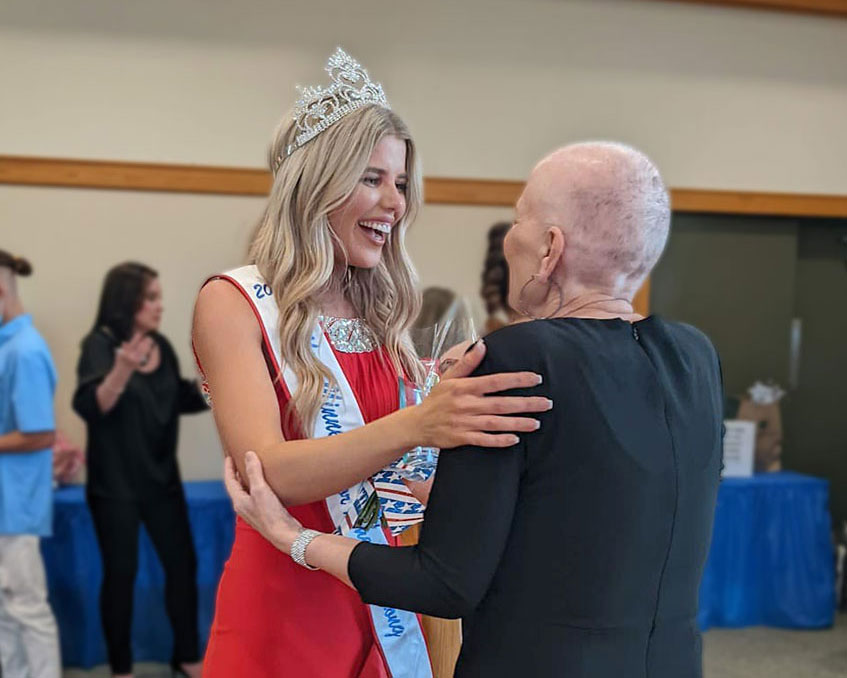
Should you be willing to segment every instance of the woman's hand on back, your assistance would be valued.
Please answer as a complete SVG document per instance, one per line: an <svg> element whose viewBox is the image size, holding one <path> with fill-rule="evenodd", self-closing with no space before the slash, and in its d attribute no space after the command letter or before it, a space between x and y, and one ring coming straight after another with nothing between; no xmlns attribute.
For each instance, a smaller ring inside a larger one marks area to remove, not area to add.
<svg viewBox="0 0 847 678"><path fill-rule="evenodd" d="M421 444L445 449L466 445L490 447L510 447L520 440L516 434L535 431L541 424L536 418L519 415L548 411L553 404L547 397L490 395L508 390L534 387L542 383L541 375L529 372L503 373L473 377L469 376L484 357L486 348L483 341L479 341L450 368L422 404L416 406Z"/></svg>

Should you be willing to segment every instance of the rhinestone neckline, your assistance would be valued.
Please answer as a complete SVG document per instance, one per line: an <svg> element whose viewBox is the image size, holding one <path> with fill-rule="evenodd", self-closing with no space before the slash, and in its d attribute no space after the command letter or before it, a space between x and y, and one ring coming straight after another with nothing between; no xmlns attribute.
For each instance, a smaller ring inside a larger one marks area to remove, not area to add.
<svg viewBox="0 0 847 678"><path fill-rule="evenodd" d="M344 353L362 353L371 352L377 349L379 345L374 333L362 318L344 318L329 316L320 316L319 321L335 349Z"/></svg>

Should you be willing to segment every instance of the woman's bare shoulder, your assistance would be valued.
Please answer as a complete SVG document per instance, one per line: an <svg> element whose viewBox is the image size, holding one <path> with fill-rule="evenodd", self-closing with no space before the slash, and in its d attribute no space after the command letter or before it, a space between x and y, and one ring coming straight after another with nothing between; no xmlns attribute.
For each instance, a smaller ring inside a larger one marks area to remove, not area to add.
<svg viewBox="0 0 847 678"><path fill-rule="evenodd" d="M194 331L195 339L209 332L217 334L223 332L227 334L248 332L258 337L260 332L249 302L239 290L229 281L222 279L211 279L200 290L195 303L194 316Z"/></svg>

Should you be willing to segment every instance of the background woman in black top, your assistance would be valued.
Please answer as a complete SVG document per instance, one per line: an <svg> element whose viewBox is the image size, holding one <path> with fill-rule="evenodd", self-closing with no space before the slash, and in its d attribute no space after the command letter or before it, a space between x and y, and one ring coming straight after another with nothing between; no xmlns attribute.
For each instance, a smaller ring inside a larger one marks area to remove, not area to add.
<svg viewBox="0 0 847 678"><path fill-rule="evenodd" d="M709 340L695 328L654 317L642 318L633 311L631 299L660 256L669 228L669 200L659 173L644 155L620 144L590 143L565 147L547 157L534 170L516 207L516 220L503 244L510 270L510 304L531 321L505 327L486 338L487 353L476 374L523 370L540 373L555 408L540 416L541 428L503 451L470 446L442 451L418 547L393 549L302 529L287 513L266 484L256 455L247 454L250 495L241 488L228 463L226 482L237 511L299 564L315 567L355 587L365 602L463 619L463 644L455 676L494 678L699 678L702 673L700 636L696 621L700 578L708 550L721 461L722 391L718 358Z"/></svg>
<svg viewBox="0 0 847 678"><path fill-rule="evenodd" d="M158 332L162 313L162 292L157 272L141 263L125 263L112 268L106 275L94 328L83 340L73 407L87 423L87 497L102 555L104 575L101 591L100 608L110 663L114 676L132 676L131 623L134 579L136 575L139 525L143 522L163 565L166 579L166 607L174 632L173 668L193 678L200 676L197 616L196 559L176 454L179 414L207 409L195 382L181 378L177 358L168 340Z"/></svg>

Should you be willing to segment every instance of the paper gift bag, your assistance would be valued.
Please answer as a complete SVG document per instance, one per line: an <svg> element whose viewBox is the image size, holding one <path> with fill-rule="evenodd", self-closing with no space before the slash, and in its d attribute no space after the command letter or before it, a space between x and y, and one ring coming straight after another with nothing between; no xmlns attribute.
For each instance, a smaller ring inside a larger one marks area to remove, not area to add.
<svg viewBox="0 0 847 678"><path fill-rule="evenodd" d="M781 414L779 401L784 393L778 387L765 385L758 382L750 388L748 394L740 399L738 410L735 418L748 421L755 422L757 427L756 435L754 472L766 472L782 470L781 460L783 435Z"/></svg>

